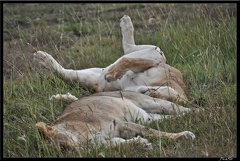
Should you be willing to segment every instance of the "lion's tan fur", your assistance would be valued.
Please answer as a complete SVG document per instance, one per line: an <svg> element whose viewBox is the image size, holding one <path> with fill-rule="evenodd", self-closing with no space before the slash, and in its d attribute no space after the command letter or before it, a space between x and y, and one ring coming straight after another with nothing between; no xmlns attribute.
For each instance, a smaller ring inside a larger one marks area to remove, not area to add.
<svg viewBox="0 0 240 161"><path fill-rule="evenodd" d="M104 144L108 145L113 144L117 144L120 142L112 142L116 138L128 139L135 136L143 136L166 137L174 139L183 138L190 139L194 139L195 135L187 131L180 133L172 133L162 132L151 128L147 128L140 124L149 123L155 120L161 121L161 113L172 115L180 115L190 111L191 110L180 106L176 106L167 101L150 97L139 93L128 91L116 92L103 92L82 98L70 104L56 120L50 126L42 122L37 123L36 125L43 133L46 137L56 141L63 145L73 147L90 145L91 144L95 146L99 144ZM138 120L138 124L134 122ZM153 114L158 113L160 114Z"/></svg>
<svg viewBox="0 0 240 161"><path fill-rule="evenodd" d="M92 68L79 70L65 69L48 53L42 51L38 51L33 55L37 61L45 67L55 71L67 80L76 81L89 88L95 89L96 94L82 98L71 104L66 108L58 119L50 125L40 122L35 125L42 131L47 138L50 138L64 145L72 147L92 144L96 146L101 143L108 145L111 144L117 144L128 141L135 141L137 138L141 143L148 144L147 140L141 137L133 137L136 136L146 136L151 135L157 137L162 136L174 139L181 138L195 139L195 135L188 131L177 133L169 133L145 127L140 123L147 123L153 121L161 121L162 117L161 113L169 115L180 115L192 110L182 106L188 101L188 95L187 88L184 82L182 74L179 70L167 64L165 55L159 47L152 45L136 45L133 37L134 29L130 17L125 15L121 19L120 25L123 38L122 40L124 55L118 59L112 64L104 68ZM136 119L141 121L135 124ZM131 136L130 139L125 136Z"/></svg>

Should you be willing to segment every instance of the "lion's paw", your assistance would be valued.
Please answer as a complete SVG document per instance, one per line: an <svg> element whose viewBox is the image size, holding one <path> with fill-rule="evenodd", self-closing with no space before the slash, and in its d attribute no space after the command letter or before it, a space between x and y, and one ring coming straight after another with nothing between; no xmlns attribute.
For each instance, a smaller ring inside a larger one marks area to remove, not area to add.
<svg viewBox="0 0 240 161"><path fill-rule="evenodd" d="M45 52L41 51L36 51L38 52L34 53L34 60L37 61L46 68L51 69L53 65L53 60L54 60L52 56Z"/></svg>

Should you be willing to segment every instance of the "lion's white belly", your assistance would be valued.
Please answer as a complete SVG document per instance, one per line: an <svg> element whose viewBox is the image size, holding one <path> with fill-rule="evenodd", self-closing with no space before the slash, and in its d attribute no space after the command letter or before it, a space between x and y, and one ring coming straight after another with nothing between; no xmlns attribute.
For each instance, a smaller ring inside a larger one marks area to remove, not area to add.
<svg viewBox="0 0 240 161"><path fill-rule="evenodd" d="M131 71L126 72L124 76L119 80L117 80L119 85L120 86L122 90L126 89L130 87L139 86L149 86L153 84L156 84L161 81L161 78L164 78L165 72L165 70L161 68L157 67L155 67L148 69L149 70L143 72L135 73Z"/></svg>

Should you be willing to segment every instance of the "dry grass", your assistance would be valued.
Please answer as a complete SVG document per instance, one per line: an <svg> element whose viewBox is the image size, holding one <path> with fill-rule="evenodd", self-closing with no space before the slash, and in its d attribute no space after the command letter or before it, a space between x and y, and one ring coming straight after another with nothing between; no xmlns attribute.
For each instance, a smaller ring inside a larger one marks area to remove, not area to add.
<svg viewBox="0 0 240 161"><path fill-rule="evenodd" d="M3 32L4 36L3 75L3 157L130 157L236 157L237 140L236 93L236 4L102 4L22 4L4 3L3 8L4 17ZM192 101L203 107L206 111L197 115L193 113L183 117L164 121L160 124L153 123L149 126L155 128L159 127L162 131L175 132L186 130L196 133L196 140L192 142L166 140L159 138L149 138L153 143L154 149L148 152L140 145L131 145L127 147L121 147L109 148L103 147L96 149L89 147L78 152L56 146L55 148L48 145L35 128L35 123L39 121L50 123L60 114L66 103L62 102L48 102L48 97L54 94L69 92L80 97L89 95L93 92L83 88L77 83L68 84L34 62L32 53L38 50L44 50L51 54L66 68L79 69L97 66L104 67L116 60L123 52L121 45L121 35L119 27L119 19L125 14L131 16L135 29L136 44L154 44L160 46L167 58L167 62L179 69L183 73ZM153 21L149 22L150 17Z"/></svg>

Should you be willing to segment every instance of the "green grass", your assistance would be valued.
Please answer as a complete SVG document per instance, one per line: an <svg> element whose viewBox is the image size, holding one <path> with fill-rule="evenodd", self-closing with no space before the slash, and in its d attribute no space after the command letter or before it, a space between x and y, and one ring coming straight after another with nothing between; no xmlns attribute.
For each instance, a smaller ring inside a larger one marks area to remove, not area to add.
<svg viewBox="0 0 240 161"><path fill-rule="evenodd" d="M3 8L3 32L4 36L3 79L3 157L131 157L236 157L237 139L237 126L236 77L236 5L230 4L134 4L13 4L4 3ZM79 84L65 82L33 61L33 53L37 50L42 50L51 54L61 64L66 68L79 69L94 67L104 67L112 63L123 54L119 24L119 19L125 14L129 15L132 19L135 29L135 40L137 44L151 44L158 45L164 52L167 59L167 63L177 68L182 72L190 94L190 101L202 106L206 110L197 114L193 113L188 114L183 117L164 121L160 124L152 123L149 127L169 132L192 131L197 137L193 142L180 140L176 141L158 138L148 138L153 144L154 150L145 150L141 144L108 148L104 147L98 148L89 147L78 152L47 144L35 127L36 122L43 121L49 124L57 118L67 104L66 102L49 101L48 98L53 94L69 92L74 95L80 97L89 95L94 92L84 88ZM153 24L148 22L149 18L154 18Z"/></svg>

